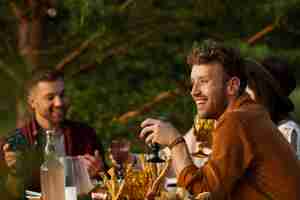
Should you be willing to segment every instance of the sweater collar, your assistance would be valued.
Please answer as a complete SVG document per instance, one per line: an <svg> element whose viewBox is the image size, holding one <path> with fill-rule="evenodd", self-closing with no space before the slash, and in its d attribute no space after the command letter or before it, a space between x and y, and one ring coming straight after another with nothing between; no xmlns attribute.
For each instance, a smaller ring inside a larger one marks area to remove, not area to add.
<svg viewBox="0 0 300 200"><path fill-rule="evenodd" d="M242 95L236 99L232 104L228 106L222 115L217 119L216 123L216 127L223 122L225 117L227 114L228 113L238 109L240 109L241 106L255 103L255 101L251 99L249 95L245 92Z"/></svg>

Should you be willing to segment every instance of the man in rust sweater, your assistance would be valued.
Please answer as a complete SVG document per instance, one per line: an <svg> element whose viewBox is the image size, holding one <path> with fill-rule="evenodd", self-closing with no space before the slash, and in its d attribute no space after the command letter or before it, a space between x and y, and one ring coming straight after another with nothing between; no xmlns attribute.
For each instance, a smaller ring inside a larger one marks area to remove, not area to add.
<svg viewBox="0 0 300 200"><path fill-rule="evenodd" d="M56 151L59 156L81 156L87 168L91 178L97 178L100 171L104 171L106 167L104 160L104 152L101 144L97 139L95 130L83 123L76 122L65 119L65 116L68 105L65 93L63 74L50 70L39 70L34 73L26 85L26 94L30 117L23 126L15 130L5 138L0 139L0 188L1 194L1 189L6 188L11 195L11 199L16 198L23 195L24 189L28 189L40 191L39 168L43 160L43 152L45 144L45 131L48 129L56 129L55 142L55 147Z"/></svg>
<svg viewBox="0 0 300 200"><path fill-rule="evenodd" d="M178 180L178 185L186 188L193 194L209 193L210 199L255 200L300 200L300 167L295 154L289 145L272 122L265 108L257 104L244 92L247 82L244 70L244 61L235 50L211 41L206 43L201 47L194 47L187 60L188 64L192 66L191 75L192 88L191 93L197 107L198 115L204 118L212 118L217 120L216 126L213 133L212 153L207 163L202 168L197 168L193 163L188 153L186 145L180 133L169 123L149 118L141 123L142 130L140 136L145 139L147 143L157 142L170 148Z"/></svg>

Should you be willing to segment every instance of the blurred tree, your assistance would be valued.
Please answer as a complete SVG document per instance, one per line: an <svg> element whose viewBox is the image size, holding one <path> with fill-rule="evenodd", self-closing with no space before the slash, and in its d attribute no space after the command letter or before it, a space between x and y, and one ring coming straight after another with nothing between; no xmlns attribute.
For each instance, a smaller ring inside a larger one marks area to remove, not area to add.
<svg viewBox="0 0 300 200"><path fill-rule="evenodd" d="M0 30L0 51L1 89L10 84L10 89L3 89L3 97L0 104L10 104L1 110L13 110L14 100L21 90L23 80L30 75L31 70L35 67L54 67L58 70L64 71L69 81L67 86L73 101L69 113L70 117L87 122L98 129L99 137L109 138L122 134L132 138L136 138L138 123L147 116L167 115L184 133L191 125L195 111L191 100L187 91L189 70L185 65L185 56L194 41L200 41L209 37L241 48L243 53L256 58L261 58L270 54L284 55L289 58L295 63L299 63L299 45L298 41L300 28L299 22L300 4L297 0L247 0L243 1L235 0L178 0L166 1L150 0L146 1L132 0L66 0L62 1L12 0L5 0L0 3L0 24L5 28ZM178 98L171 95L158 98L165 94L173 94L174 90ZM134 117L130 118L129 111L135 111ZM122 124L122 116L129 116Z"/></svg>
<svg viewBox="0 0 300 200"><path fill-rule="evenodd" d="M6 63L2 62L2 69L15 83L18 95L22 89L22 85L25 78L36 68L40 67L42 62L41 61L42 44L45 38L44 29L45 21L47 17L56 17L55 0L11 0L1 3L1 8L4 12L6 14L2 21L7 28L2 33L5 37L2 39L6 40L3 51L4 54L9 57ZM24 100L17 95L16 102L17 120L17 125L22 125L25 115ZM21 64L23 69L19 71L20 66ZM13 64L10 61L18 61ZM5 49L10 50L8 54ZM11 66L15 64L15 67Z"/></svg>

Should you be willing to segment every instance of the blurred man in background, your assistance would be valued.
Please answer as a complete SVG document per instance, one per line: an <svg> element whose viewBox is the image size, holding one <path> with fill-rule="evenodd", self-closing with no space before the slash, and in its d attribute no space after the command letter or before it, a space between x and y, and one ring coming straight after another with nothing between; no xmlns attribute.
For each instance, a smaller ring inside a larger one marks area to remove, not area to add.
<svg viewBox="0 0 300 200"><path fill-rule="evenodd" d="M106 167L104 160L104 154L101 143L97 142L96 134L94 129L84 124L68 120L65 117L68 105L65 94L64 79L62 74L58 72L49 70L42 70L34 73L26 85L26 98L31 116L24 126L15 130L9 134L7 138L3 138L1 144L1 163L3 176L1 176L2 182L12 195L16 197L20 196L25 189L40 191L39 168L43 160L42 155L45 143L45 130L54 129L56 133L55 138L55 148L59 156L82 156L91 178L95 178L99 176L99 172L104 171ZM29 156L25 152L33 153Z"/></svg>

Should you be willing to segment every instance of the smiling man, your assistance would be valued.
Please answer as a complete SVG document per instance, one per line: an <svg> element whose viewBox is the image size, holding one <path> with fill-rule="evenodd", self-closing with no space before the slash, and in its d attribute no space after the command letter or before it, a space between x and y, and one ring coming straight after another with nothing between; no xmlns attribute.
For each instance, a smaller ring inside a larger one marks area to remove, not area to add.
<svg viewBox="0 0 300 200"><path fill-rule="evenodd" d="M244 62L237 51L214 42L207 42L203 47L194 47L187 60L191 68L191 78L192 88L191 93L197 108L197 114L203 118L209 118L217 120L216 126L213 132L212 152L206 164L199 168L194 165L190 157L184 140L179 132L169 123L154 119L147 119L141 123L142 130L140 136L149 143L156 142L169 147L173 159L179 186L185 187L193 194L210 194L210 199L217 200L229 199L234 200L295 200L300 199L300 166L293 151L271 120L267 112L262 106L257 104L244 92L247 82L244 67Z"/></svg>
<svg viewBox="0 0 300 200"><path fill-rule="evenodd" d="M34 73L26 85L26 94L28 106L31 116L29 120L24 126L13 131L3 143L5 143L1 146L2 164L6 167L8 183L12 176L23 175L23 182L25 189L40 190L39 173L39 167L42 161L42 154L45 143L45 130L52 129L56 130L55 141L56 152L60 156L81 156L89 172L91 178L98 176L98 171L105 171L105 165L103 157L104 153L101 145L97 140L96 134L94 130L85 124L68 120L65 117L68 106L68 102L65 93L65 89L63 75L59 72L48 70L42 70ZM35 157L25 155L30 151Z"/></svg>

